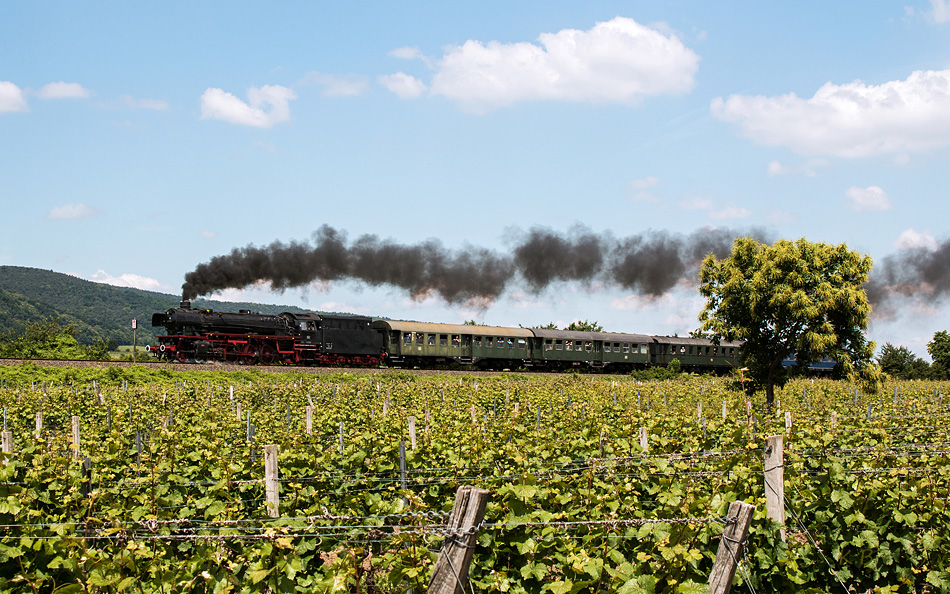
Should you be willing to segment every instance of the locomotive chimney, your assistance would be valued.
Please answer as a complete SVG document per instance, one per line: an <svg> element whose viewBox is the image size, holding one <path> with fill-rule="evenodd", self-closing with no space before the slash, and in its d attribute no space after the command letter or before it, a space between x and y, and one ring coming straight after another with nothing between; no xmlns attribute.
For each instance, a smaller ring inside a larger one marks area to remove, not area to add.
<svg viewBox="0 0 950 594"><path fill-rule="evenodd" d="M182 300L180 303L180 308L185 309L191 309L191 304L190 300Z"/></svg>

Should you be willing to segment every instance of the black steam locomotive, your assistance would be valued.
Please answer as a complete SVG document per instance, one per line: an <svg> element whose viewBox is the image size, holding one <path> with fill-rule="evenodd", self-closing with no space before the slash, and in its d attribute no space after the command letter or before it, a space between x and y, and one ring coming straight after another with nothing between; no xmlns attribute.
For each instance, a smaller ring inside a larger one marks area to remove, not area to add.
<svg viewBox="0 0 950 594"><path fill-rule="evenodd" d="M307 365L346 365L363 366L380 364L384 357L382 338L379 333L371 328L371 318L354 316L320 315L309 313L282 313L278 315L268 315L242 310L237 313L217 312L210 309L193 309L189 301L183 301L180 307L152 315L152 327L165 327L167 335L157 337L159 346L146 348L161 359L183 362L212 360L247 365L280 363Z"/></svg>
<svg viewBox="0 0 950 594"><path fill-rule="evenodd" d="M248 365L263 364L374 366L384 362L390 366L429 367L453 364L488 369L534 368L555 370L583 367L616 371L667 365L675 358L682 368L691 371L726 371L738 366L740 343L728 342L717 344L704 339L603 332L592 332L373 320L369 317L288 313L267 315L244 310L237 313L216 312L210 309L194 309L187 300L180 307L152 315L152 326L165 328L167 335L157 337L159 346L147 349L163 360L184 362L209 360Z"/></svg>

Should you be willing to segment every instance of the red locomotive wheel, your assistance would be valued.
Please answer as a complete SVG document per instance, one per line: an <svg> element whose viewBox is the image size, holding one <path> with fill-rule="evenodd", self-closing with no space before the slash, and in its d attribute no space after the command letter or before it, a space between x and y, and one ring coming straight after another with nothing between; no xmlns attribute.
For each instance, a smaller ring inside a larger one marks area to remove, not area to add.
<svg viewBox="0 0 950 594"><path fill-rule="evenodd" d="M270 365L274 363L276 359L276 352L273 347L267 345L263 345L260 350L260 363L264 365Z"/></svg>

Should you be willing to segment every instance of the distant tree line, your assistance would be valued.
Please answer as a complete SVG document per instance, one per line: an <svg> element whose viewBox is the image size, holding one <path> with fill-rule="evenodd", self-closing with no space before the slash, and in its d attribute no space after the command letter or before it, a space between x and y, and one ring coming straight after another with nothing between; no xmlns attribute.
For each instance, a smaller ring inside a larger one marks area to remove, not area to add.
<svg viewBox="0 0 950 594"><path fill-rule="evenodd" d="M927 350L934 363L929 363L922 358L917 356L906 347L902 346L897 347L887 342L882 348L877 360L883 372L894 378L903 379L922 379L943 380L950 379L950 334L946 331L939 331L934 334L933 339L927 344Z"/></svg>
<svg viewBox="0 0 950 594"><path fill-rule="evenodd" d="M43 321L26 323L23 331L12 330L0 333L0 357L26 359L68 359L75 360L108 359L109 351L115 348L115 341L107 341L100 338L90 345L85 345L78 342L76 329L72 324L64 323L57 317L50 317Z"/></svg>

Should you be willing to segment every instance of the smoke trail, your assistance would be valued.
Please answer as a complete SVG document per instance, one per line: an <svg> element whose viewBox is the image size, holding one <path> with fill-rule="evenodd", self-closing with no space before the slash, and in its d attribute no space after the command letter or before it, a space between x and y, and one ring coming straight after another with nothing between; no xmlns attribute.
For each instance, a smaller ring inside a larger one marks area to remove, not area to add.
<svg viewBox="0 0 950 594"><path fill-rule="evenodd" d="M435 293L451 304L478 302L483 307L500 297L513 282L523 281L530 292L537 293L558 282L597 282L652 296L662 295L683 280L694 282L700 261L710 252L721 258L728 254L735 236L766 237L765 231L754 229L745 233L724 229L701 229L687 236L661 231L651 231L619 239L578 227L564 234L536 227L526 233L514 231L508 241L514 248L505 256L484 248L472 247L452 251L435 239L410 246L364 234L348 246L345 234L325 225L313 234L311 243L277 241L265 247L245 246L201 264L184 278L183 299L188 299L228 288L242 288L266 280L277 290L308 285L313 282L349 279L375 286L387 285L403 289L416 299Z"/></svg>
<svg viewBox="0 0 950 594"><path fill-rule="evenodd" d="M885 257L881 263L876 265L866 286L869 300L880 317L892 317L896 312L899 301L921 297L937 300L945 299L950 293L950 240L946 240L935 248L913 248Z"/></svg>

